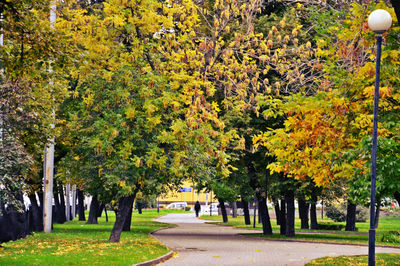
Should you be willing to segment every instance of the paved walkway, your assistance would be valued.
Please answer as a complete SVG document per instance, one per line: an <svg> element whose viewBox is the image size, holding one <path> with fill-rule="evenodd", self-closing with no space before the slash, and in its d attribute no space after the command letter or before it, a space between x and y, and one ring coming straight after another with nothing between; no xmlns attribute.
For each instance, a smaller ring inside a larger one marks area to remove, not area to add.
<svg viewBox="0 0 400 266"><path fill-rule="evenodd" d="M158 239L178 254L169 260L158 265L242 265L303 265L313 259L326 256L355 255L366 255L369 248L361 246L324 244L305 243L297 242L271 241L263 239L246 237L238 234L253 232L245 229L235 229L225 226L220 226L204 223L208 221L197 219L193 213L183 214L169 214L155 220L164 223L178 224L177 227L160 230L152 234ZM400 249L390 248L376 248L376 253L400 253Z"/></svg>

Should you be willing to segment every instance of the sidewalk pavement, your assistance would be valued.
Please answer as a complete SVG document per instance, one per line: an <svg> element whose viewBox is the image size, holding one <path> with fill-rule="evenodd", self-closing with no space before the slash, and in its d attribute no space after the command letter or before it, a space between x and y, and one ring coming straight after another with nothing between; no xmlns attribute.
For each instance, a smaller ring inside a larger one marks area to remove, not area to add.
<svg viewBox="0 0 400 266"><path fill-rule="evenodd" d="M364 246L344 245L279 241L267 240L259 238L247 237L239 234L253 233L258 231L242 229L237 229L205 223L213 221L201 220L196 218L194 213L186 213L182 214L169 214L154 220L165 223L177 224L178 226L174 228L168 228L154 232L152 235L178 254L160 265L231 265L302 265L316 258L328 256L355 255L364 255L368 254L368 247ZM376 247L376 253L400 253L400 248L386 248Z"/></svg>

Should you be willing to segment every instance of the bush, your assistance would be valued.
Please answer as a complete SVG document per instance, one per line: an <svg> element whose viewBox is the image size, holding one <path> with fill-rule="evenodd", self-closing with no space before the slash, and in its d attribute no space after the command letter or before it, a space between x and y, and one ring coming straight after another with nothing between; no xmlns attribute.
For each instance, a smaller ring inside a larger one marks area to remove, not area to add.
<svg viewBox="0 0 400 266"><path fill-rule="evenodd" d="M328 204L326 208L326 216L336 222L342 222L346 221L347 207L345 204ZM361 206L357 206L356 211L356 222L364 222L367 220L368 214L368 209Z"/></svg>
<svg viewBox="0 0 400 266"><path fill-rule="evenodd" d="M400 232L396 231L390 231L383 234L381 240L382 242L391 243L400 243Z"/></svg>
<svg viewBox="0 0 400 266"><path fill-rule="evenodd" d="M186 211L190 211L191 209L191 207L187 206L183 209Z"/></svg>
<svg viewBox="0 0 400 266"><path fill-rule="evenodd" d="M346 220L346 210L343 211L343 209L341 206L333 205L328 205L326 208L326 216L336 222L342 222Z"/></svg>

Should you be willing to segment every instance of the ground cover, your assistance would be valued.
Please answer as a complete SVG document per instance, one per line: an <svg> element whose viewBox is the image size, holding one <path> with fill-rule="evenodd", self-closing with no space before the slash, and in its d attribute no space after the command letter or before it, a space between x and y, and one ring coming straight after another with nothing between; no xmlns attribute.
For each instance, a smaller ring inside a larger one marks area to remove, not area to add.
<svg viewBox="0 0 400 266"><path fill-rule="evenodd" d="M300 220L296 219L295 224L296 236L290 239L310 241L355 244L368 244L368 239L369 221L361 223L356 223L356 227L358 228L358 232L351 232L328 230L320 230L300 229ZM400 216L388 215L390 216L382 216L380 220L378 229L376 231L376 245L393 246L400 247L400 243L389 243L381 241L383 234L390 231L400 231ZM236 218L229 217L229 223L221 223L222 217L220 216L216 216L202 215L202 219L212 220L218 222L216 224L229 225L237 228L256 229L262 230L262 226L256 219L256 227L253 228L253 218L251 225L245 225L243 215ZM264 236L261 234L251 234L252 236L279 239L286 239L286 237L279 234L279 233L275 233L271 236ZM318 222L323 223L345 225L345 223L336 223L329 219L319 219ZM275 219L271 219L272 227L274 231L279 231L279 227L276 223Z"/></svg>
<svg viewBox="0 0 400 266"><path fill-rule="evenodd" d="M105 217L99 218L99 224L95 225L86 225L85 222L75 220L62 224L54 224L54 231L50 234L36 233L18 241L3 243L0 248L0 265L130 265L156 258L170 251L159 242L149 235L150 232L159 228L171 226L152 221L154 217L178 211L174 210L160 210L160 214L155 210L143 210L143 214L134 213L130 232L123 232L120 243L109 243L108 239L115 220L115 213L109 213L109 220L107 223Z"/></svg>

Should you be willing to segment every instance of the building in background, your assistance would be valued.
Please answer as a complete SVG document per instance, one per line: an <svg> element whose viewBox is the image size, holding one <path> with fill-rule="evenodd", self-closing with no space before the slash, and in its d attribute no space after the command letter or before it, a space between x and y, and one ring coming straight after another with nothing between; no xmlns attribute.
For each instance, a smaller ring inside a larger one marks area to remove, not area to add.
<svg viewBox="0 0 400 266"><path fill-rule="evenodd" d="M214 198L214 194L212 191L208 193L204 192L199 192L194 188L194 184L190 181L186 181L179 190L175 191L170 191L166 194L161 195L158 199L160 206L166 206L171 203L176 202L186 202L188 206L193 207L196 201L199 201L201 205L209 205L209 204L218 201Z"/></svg>

